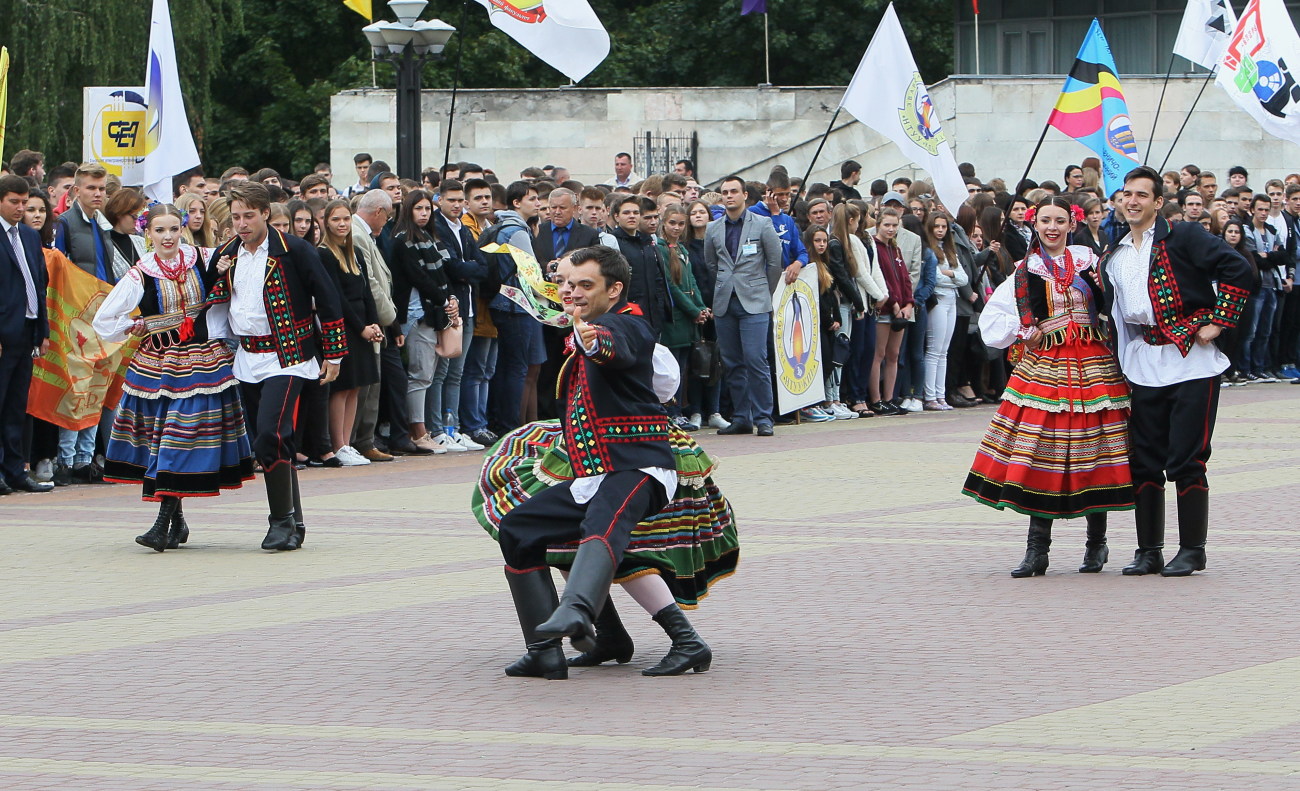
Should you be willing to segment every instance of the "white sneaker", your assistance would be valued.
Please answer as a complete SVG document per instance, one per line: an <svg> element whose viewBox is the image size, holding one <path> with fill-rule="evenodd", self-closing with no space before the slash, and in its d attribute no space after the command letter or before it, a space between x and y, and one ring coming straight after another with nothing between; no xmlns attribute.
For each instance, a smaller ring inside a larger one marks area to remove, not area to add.
<svg viewBox="0 0 1300 791"><path fill-rule="evenodd" d="M431 435L426 432L423 436L411 442L422 450L430 451L435 455L442 455L448 452L447 448L436 443Z"/></svg>
<svg viewBox="0 0 1300 791"><path fill-rule="evenodd" d="M468 448L459 443L454 439L445 433L441 433L433 438L433 443L449 452L466 452Z"/></svg>
<svg viewBox="0 0 1300 791"><path fill-rule="evenodd" d="M858 418L857 414L851 411L844 405L840 403L832 403L830 407L830 411L837 420L845 420Z"/></svg>
<svg viewBox="0 0 1300 791"><path fill-rule="evenodd" d="M53 477L53 461L50 459L42 459L37 464L31 476L36 482L51 482Z"/></svg>
<svg viewBox="0 0 1300 791"><path fill-rule="evenodd" d="M901 403L901 408L909 412L920 412L924 410L924 406L920 400L915 398L905 398Z"/></svg>
<svg viewBox="0 0 1300 791"><path fill-rule="evenodd" d="M704 424L701 413L692 413L689 417L689 422L693 424L698 427L703 426Z"/></svg>
<svg viewBox="0 0 1300 791"><path fill-rule="evenodd" d="M718 429L724 429L730 426L730 422L725 419L718 413L714 413L709 416L707 423L710 427Z"/></svg>
<svg viewBox="0 0 1300 791"><path fill-rule="evenodd" d="M335 455L340 459L342 466L361 466L370 464L372 462L350 446L344 446L336 451Z"/></svg>
<svg viewBox="0 0 1300 791"><path fill-rule="evenodd" d="M468 435L457 432L454 437L454 441L467 451L480 451L485 449L484 445L477 442Z"/></svg>

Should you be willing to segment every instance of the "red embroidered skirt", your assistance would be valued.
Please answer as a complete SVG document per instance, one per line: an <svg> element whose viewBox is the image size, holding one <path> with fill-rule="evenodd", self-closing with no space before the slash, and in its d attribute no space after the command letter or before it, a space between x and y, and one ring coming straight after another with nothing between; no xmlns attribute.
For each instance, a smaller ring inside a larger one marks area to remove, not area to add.
<svg viewBox="0 0 1300 791"><path fill-rule="evenodd" d="M1133 509L1134 499L1128 456L1128 388L1110 351L1098 340L1081 340L1027 353L1010 377L1000 406L983 438L962 492L995 508L1054 519L1078 517L1090 513Z"/></svg>

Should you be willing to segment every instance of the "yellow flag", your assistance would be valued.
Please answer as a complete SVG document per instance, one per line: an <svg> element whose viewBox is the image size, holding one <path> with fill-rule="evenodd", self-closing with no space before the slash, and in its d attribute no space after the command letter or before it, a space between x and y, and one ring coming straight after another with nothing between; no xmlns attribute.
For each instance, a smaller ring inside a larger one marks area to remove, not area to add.
<svg viewBox="0 0 1300 791"><path fill-rule="evenodd" d="M372 0L343 0L345 6L364 16L368 20L373 20Z"/></svg>
<svg viewBox="0 0 1300 791"><path fill-rule="evenodd" d="M7 47L0 47L0 156L3 156L7 115L8 72L9 66L9 55Z"/></svg>

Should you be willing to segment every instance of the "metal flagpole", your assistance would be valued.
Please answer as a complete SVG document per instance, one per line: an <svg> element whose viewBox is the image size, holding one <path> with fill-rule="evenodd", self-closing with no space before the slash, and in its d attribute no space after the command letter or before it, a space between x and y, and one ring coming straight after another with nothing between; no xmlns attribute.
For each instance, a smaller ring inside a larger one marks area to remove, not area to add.
<svg viewBox="0 0 1300 791"><path fill-rule="evenodd" d="M456 100L461 69L464 44L464 33L469 2L465 1L462 4L462 12L459 29L462 33L457 42L457 57L454 72L453 85L448 116L445 151L443 161L444 166L449 161Z"/></svg>
<svg viewBox="0 0 1300 791"><path fill-rule="evenodd" d="M974 16L975 48L975 72L978 76L981 72L980 63L980 53L979 14L977 6Z"/></svg>
<svg viewBox="0 0 1300 791"><path fill-rule="evenodd" d="M808 187L808 180L827 139L842 109L842 105L837 107L829 123L826 131L822 137L806 172L800 187L800 192L805 195Z"/></svg>
<svg viewBox="0 0 1300 791"><path fill-rule="evenodd" d="M764 20L764 40L765 62L765 85L771 85L770 64L768 14L766 9L763 14Z"/></svg>
<svg viewBox="0 0 1300 791"><path fill-rule="evenodd" d="M1176 54L1171 52L1168 68L1163 82L1160 96L1152 122L1151 133L1148 145L1148 150L1146 155L1144 155L1143 164L1147 164L1147 158L1149 157L1153 143L1159 116L1161 111L1166 92L1167 87L1172 71Z"/></svg>
<svg viewBox="0 0 1300 791"><path fill-rule="evenodd" d="M1160 172L1163 172L1175 147L1181 136L1198 102L1209 83L1213 80L1216 75L1217 70L1211 70L1206 79L1203 83L1188 112L1166 155L1164 160L1161 165Z"/></svg>

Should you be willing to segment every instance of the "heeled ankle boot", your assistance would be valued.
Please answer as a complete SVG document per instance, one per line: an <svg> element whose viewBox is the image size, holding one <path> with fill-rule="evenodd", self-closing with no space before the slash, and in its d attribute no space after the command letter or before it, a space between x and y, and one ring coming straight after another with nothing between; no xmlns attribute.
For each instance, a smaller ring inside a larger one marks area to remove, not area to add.
<svg viewBox="0 0 1300 791"><path fill-rule="evenodd" d="M672 640L672 647L662 660L654 666L641 671L643 676L669 676L680 675L692 670L697 673L707 672L711 668L712 653L710 648L698 635L678 605L674 603L665 607L652 617L664 630Z"/></svg>
<svg viewBox="0 0 1300 791"><path fill-rule="evenodd" d="M1159 573L1164 567L1163 551L1165 528L1165 500L1163 487L1155 483L1147 482L1139 486L1135 496L1135 517L1138 548L1135 552L1133 561L1121 571L1123 575L1135 576Z"/></svg>
<svg viewBox="0 0 1300 791"><path fill-rule="evenodd" d="M592 650L568 659L568 667L587 667L599 665L613 659L619 664L624 664L630 661L634 654L634 643L627 632L611 599L607 597L606 601L594 623L596 631L596 645Z"/></svg>
<svg viewBox="0 0 1300 791"><path fill-rule="evenodd" d="M597 643L593 622L606 601L616 564L607 545L600 541L586 541L577 550L559 605L547 620L536 627L536 635L543 640L570 636L575 649L586 652L592 651Z"/></svg>
<svg viewBox="0 0 1300 791"><path fill-rule="evenodd" d="M1179 527L1179 549L1176 555L1161 571L1162 576L1171 577L1187 576L1206 567L1205 545L1208 531L1208 491L1203 478L1192 482L1180 483L1178 487L1177 504Z"/></svg>
<svg viewBox="0 0 1300 791"><path fill-rule="evenodd" d="M527 650L526 654L505 668L505 674L514 677L537 677L555 680L568 679L568 669L560 638L540 639L536 633L536 626L553 613L559 602L549 568L520 573L507 568L505 573Z"/></svg>
<svg viewBox="0 0 1300 791"><path fill-rule="evenodd" d="M1048 556L1051 540L1051 524L1052 520L1036 516L1030 518L1030 525L1027 538L1027 548L1025 556L1020 565L1011 571L1011 577L1016 578L1021 578L1044 575L1048 566Z"/></svg>
<svg viewBox="0 0 1300 791"><path fill-rule="evenodd" d="M181 544L187 543L189 535L189 529L183 514L183 502L182 498L177 498L176 508L171 520L168 538L167 549L178 549Z"/></svg>
<svg viewBox="0 0 1300 791"><path fill-rule="evenodd" d="M162 553L168 547L168 537L173 517L178 501L176 497L162 496L159 511L154 524L146 533L135 538L136 543Z"/></svg>
<svg viewBox="0 0 1300 791"><path fill-rule="evenodd" d="M1106 540L1107 522L1107 516L1106 512L1087 514L1087 537L1083 562L1079 569L1079 573L1099 573L1108 559L1108 549Z"/></svg>

